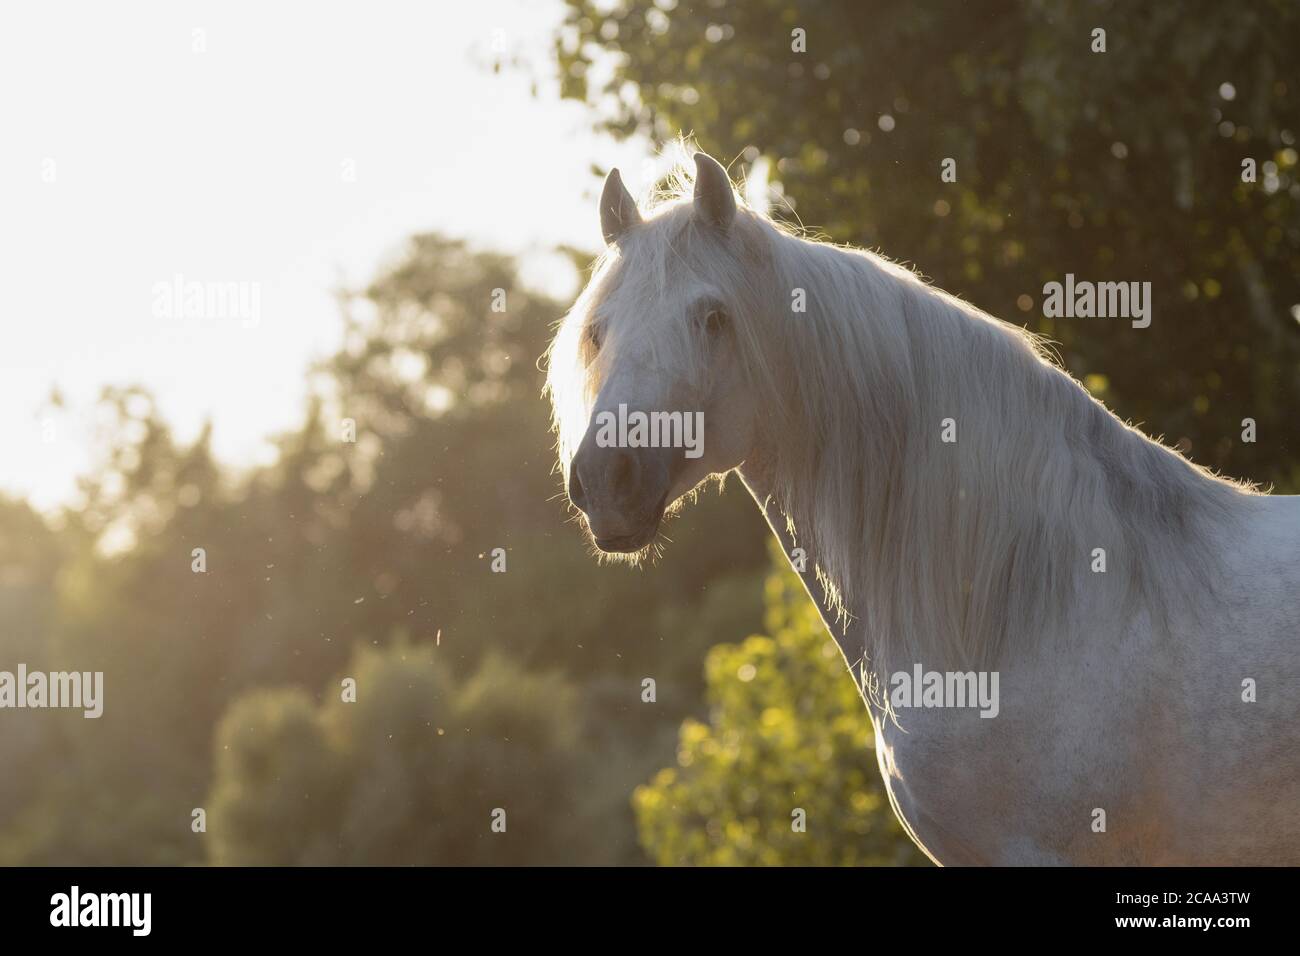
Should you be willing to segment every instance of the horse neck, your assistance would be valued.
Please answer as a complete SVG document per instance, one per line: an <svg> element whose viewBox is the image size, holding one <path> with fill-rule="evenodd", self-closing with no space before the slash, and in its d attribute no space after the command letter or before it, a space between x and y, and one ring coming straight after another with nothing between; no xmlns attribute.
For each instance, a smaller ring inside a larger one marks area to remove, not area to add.
<svg viewBox="0 0 1300 956"><path fill-rule="evenodd" d="M799 397L822 417L761 441L742 473L761 504L768 496L794 527L791 541L816 562L824 603L847 626L842 645L852 665L856 653L875 665L992 666L1019 641L1065 635L1080 596L1116 607L1129 606L1136 590L1152 582L1149 563L1196 528L1211 482L1167 450L1122 425L1066 374L1042 360L1026 335L943 295L873 259L828 249L854 271L860 307L840 319L863 326L841 330L818 372L795 370L831 392ZM1097 548L1104 550L1107 574L1088 580ZM854 372L869 367L869 381ZM789 441L794 432L810 439Z"/></svg>

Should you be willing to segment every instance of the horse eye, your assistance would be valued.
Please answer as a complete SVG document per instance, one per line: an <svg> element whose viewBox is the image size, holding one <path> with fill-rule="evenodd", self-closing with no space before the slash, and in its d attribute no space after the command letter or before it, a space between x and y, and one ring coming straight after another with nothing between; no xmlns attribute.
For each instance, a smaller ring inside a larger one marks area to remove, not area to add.
<svg viewBox="0 0 1300 956"><path fill-rule="evenodd" d="M727 317L726 313L720 310L715 309L709 311L706 315L704 320L705 328L709 334L716 334L722 331L727 325Z"/></svg>
<svg viewBox="0 0 1300 956"><path fill-rule="evenodd" d="M588 326L585 331L584 336L587 344L593 353L599 352L603 341L603 334L602 330L595 326Z"/></svg>

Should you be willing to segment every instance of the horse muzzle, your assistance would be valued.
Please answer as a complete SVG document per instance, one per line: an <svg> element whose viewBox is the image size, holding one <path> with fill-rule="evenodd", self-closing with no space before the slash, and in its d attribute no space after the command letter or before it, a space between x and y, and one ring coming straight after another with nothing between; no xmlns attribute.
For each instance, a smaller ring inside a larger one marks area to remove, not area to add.
<svg viewBox="0 0 1300 956"><path fill-rule="evenodd" d="M598 548L606 553L634 553L645 548L653 541L668 502L668 493L671 482L671 449L649 448L599 447L588 433L570 465L568 487L569 498L583 513Z"/></svg>

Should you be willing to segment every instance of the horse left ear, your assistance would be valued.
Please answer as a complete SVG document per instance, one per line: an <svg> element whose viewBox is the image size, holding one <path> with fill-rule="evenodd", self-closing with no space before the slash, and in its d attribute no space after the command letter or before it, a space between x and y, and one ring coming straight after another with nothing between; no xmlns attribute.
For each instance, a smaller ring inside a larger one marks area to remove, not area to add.
<svg viewBox="0 0 1300 956"><path fill-rule="evenodd" d="M694 156L696 171L694 194L694 203L697 215L714 226L724 230L730 226L735 217L737 208L734 193L728 176L724 168L714 158L698 151Z"/></svg>
<svg viewBox="0 0 1300 956"><path fill-rule="evenodd" d="M600 201L600 218L603 237L608 245L612 245L629 229L642 221L635 202L622 182L618 168L610 169L605 183Z"/></svg>

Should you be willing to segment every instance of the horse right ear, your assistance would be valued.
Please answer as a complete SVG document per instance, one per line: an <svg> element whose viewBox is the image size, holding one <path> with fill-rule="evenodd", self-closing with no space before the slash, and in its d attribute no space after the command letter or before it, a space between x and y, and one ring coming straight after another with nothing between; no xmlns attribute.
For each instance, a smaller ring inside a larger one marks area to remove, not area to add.
<svg viewBox="0 0 1300 956"><path fill-rule="evenodd" d="M724 231L728 229L735 217L737 209L735 197L727 172L716 160L704 153L698 152L693 155L697 170L695 179L694 204L698 215L706 221Z"/></svg>
<svg viewBox="0 0 1300 956"><path fill-rule="evenodd" d="M609 173L605 182L600 202L600 219L603 236L607 244L612 245L630 228L642 221L635 202L622 182L618 168L613 168Z"/></svg>

